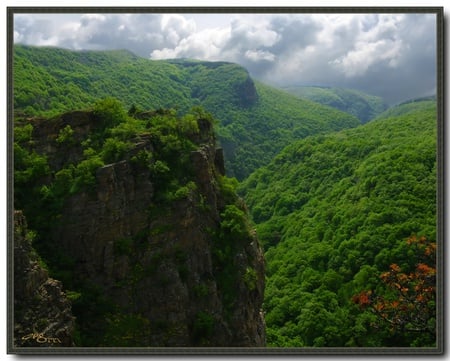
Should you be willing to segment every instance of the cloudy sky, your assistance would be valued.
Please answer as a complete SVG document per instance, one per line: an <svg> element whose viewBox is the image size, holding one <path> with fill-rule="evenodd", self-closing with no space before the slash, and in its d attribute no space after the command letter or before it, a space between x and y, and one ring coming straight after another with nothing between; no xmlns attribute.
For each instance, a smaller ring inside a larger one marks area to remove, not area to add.
<svg viewBox="0 0 450 361"><path fill-rule="evenodd" d="M143 14L14 14L14 42L25 44L63 47L70 49L127 49L138 55L151 59L177 58L181 57L208 60L224 60L238 63L247 68L254 78L276 86L314 85L337 86L357 89L382 97L391 104L415 97L433 94L436 90L436 16L432 14L299 14Z"/></svg>

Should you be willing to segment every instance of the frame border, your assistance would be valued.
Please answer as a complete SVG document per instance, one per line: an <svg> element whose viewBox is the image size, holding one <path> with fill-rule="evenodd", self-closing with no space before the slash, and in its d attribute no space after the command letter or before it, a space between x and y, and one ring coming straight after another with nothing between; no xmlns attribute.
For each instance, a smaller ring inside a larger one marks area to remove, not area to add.
<svg viewBox="0 0 450 361"><path fill-rule="evenodd" d="M204 355L345 355L353 356L360 355L380 356L397 355L444 355L444 329L445 323L444 300L444 256L445 218L444 213L445 181L444 154L445 150L444 99L444 84L445 80L444 67L444 7L428 6L410 7L405 6L381 7L372 6L362 7L293 7L289 6L279 7L234 7L206 7L202 6L180 7L101 7L97 6L89 7L78 6L58 7L36 7L21 6L17 7L7 7L7 130L7 289L7 353L26 355L181 355L185 356ZM15 347L13 341L14 324L13 313L14 308L13 289L14 270L13 259L14 252L13 247L14 236L13 223L14 206L13 165L13 93L12 89L13 79L13 56L14 32L13 27L15 14L27 14L50 13L54 14L75 13L107 13L111 14L128 13L189 13L214 14L239 13L246 14L257 13L261 14L292 13L318 14L322 13L353 14L376 13L416 13L436 15L436 38L437 42L436 65L437 131L437 239L438 249L436 263L438 270L437 274L436 331L437 338L436 347L423 348L403 347L373 347L369 348L341 347L325 347L321 348L307 347L302 348L252 347L108 347L63 347L55 348Z"/></svg>

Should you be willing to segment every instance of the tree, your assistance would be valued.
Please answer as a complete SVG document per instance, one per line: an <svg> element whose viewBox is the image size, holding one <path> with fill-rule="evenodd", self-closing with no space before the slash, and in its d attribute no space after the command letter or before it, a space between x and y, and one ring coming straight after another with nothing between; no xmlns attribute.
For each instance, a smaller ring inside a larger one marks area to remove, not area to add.
<svg viewBox="0 0 450 361"><path fill-rule="evenodd" d="M370 290L361 292L353 297L353 301L363 309L369 308L377 317L379 325L383 323L388 324L393 332L401 333L410 332L425 334L435 338L435 329L436 307L435 301L436 291L436 273L435 262L436 244L423 237L419 238L414 236L407 239L407 244L416 251L417 259L415 269L410 272L405 272L395 263L391 264L389 271L382 273L380 279L383 285L380 289L385 290L382 296L379 291Z"/></svg>
<svg viewBox="0 0 450 361"><path fill-rule="evenodd" d="M96 117L102 122L105 127L112 127L117 125L121 122L127 119L127 114L124 109L122 103L118 100L112 97L106 97L108 98L101 99L96 102L93 107L93 112Z"/></svg>
<svg viewBox="0 0 450 361"><path fill-rule="evenodd" d="M138 113L138 109L135 104L132 104L128 111L128 115L131 116L133 116L137 114Z"/></svg>

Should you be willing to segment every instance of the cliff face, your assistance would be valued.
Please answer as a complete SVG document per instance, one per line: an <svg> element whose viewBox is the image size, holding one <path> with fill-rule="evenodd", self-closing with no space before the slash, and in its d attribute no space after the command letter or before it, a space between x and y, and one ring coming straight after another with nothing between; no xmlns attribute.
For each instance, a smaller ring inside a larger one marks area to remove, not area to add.
<svg viewBox="0 0 450 361"><path fill-rule="evenodd" d="M249 76L248 76L245 81L240 84L238 84L236 90L240 100L240 105L245 108L249 107L253 105L257 102L258 98L258 94L256 90L255 85L251 77Z"/></svg>
<svg viewBox="0 0 450 361"><path fill-rule="evenodd" d="M141 137L121 159L97 169L95 174L96 186L66 196L58 215L48 226L50 241L62 258L69 260L58 271L69 275L71 286L82 295L74 304L74 312L84 336L83 344L95 346L265 346L264 320L261 311L264 288L264 265L263 254L255 234L247 222L244 205L228 189L224 175L223 154L216 146L211 123L204 119L197 119L198 131L190 136L197 148L187 156L191 177L188 185L161 201L164 188L151 166L133 161L135 155L142 151L152 152L156 146L151 136ZM59 151L54 139L60 130L68 124L75 130L74 137L80 140L89 132L91 113L73 113L53 121L52 126L44 120L34 123L34 147L48 156L48 162L55 171L68 160L75 161L82 156L78 141L64 152ZM239 227L239 233L232 226Z"/></svg>
<svg viewBox="0 0 450 361"><path fill-rule="evenodd" d="M72 314L70 302L62 290L62 286L60 282L49 277L47 271L40 266L37 255L32 247L30 237L25 218L20 210L14 213L14 318L15 322L14 333L14 346L44 347L74 346L73 338L74 324L74 318Z"/></svg>

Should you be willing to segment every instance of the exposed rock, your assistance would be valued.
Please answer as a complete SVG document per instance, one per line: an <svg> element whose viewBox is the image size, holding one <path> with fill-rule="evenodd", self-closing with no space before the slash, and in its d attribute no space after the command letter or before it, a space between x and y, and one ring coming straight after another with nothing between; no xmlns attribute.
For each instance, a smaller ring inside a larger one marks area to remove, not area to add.
<svg viewBox="0 0 450 361"><path fill-rule="evenodd" d="M258 99L258 94L252 78L249 75L243 83L237 85L237 87L236 91L240 101L240 105L243 107L249 107L256 103Z"/></svg>
<svg viewBox="0 0 450 361"><path fill-rule="evenodd" d="M219 244L218 235L221 230L222 215L228 203L221 184L225 172L222 151L217 149L211 123L205 119L198 119L199 132L190 136L198 146L189 156L195 187L190 188L188 194L165 203L159 201L161 189L150 167L136 165L130 158L140 149L153 150L152 137L142 137L136 141L136 147L120 161L103 166L96 171L96 189L81 191L66 198L57 222L50 225L50 242L66 257L72 259L67 271L72 272L81 293L94 288L98 294L89 302L106 302L104 308L99 304L82 326L87 329L99 327L94 336L102 339L100 346L221 346L252 347L265 345L265 327L261 310L264 291L264 264L263 253L254 232L247 230L237 239L230 240L230 244ZM36 138L36 134L45 142L55 137L59 130L47 128L53 134L45 134L43 123L35 135L37 148L46 154L54 171L69 158L74 160L81 152L73 145L68 155L54 150L52 145L44 147ZM67 120L75 132L74 136L79 140L88 128L82 116L64 116L65 121L54 119L53 123L65 126ZM138 332L129 324L139 324L142 331Z"/></svg>
<svg viewBox="0 0 450 361"><path fill-rule="evenodd" d="M50 347L73 346L74 318L72 314L70 302L62 290L62 286L60 282L49 277L47 271L39 265L38 258L32 247L25 219L21 211L16 211L14 222L14 329L14 345L18 347L26 346L39 347Z"/></svg>

